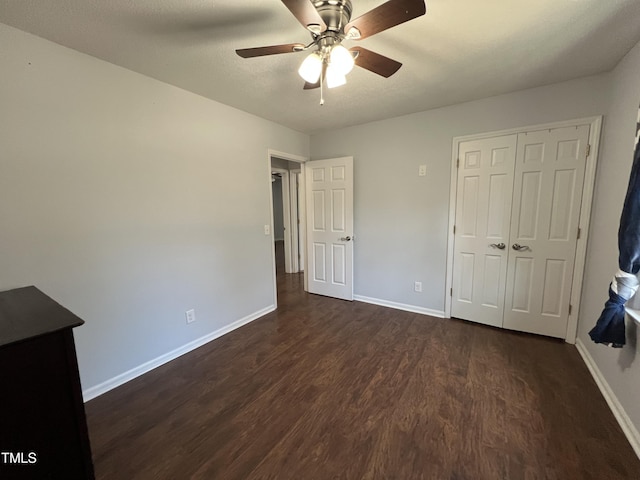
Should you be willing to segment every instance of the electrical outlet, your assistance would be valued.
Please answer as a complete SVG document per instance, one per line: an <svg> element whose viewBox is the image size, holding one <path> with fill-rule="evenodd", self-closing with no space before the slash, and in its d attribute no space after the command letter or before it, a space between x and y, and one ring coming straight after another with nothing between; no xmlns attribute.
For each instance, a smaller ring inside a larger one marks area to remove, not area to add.
<svg viewBox="0 0 640 480"><path fill-rule="evenodd" d="M420 165L419 168L419 176L426 176L427 169L427 165Z"/></svg>
<svg viewBox="0 0 640 480"><path fill-rule="evenodd" d="M264 225L264 235L270 235L270 225Z"/></svg>
<svg viewBox="0 0 640 480"><path fill-rule="evenodd" d="M195 309L191 309L185 312L186 322L188 324L192 323L196 321L195 313Z"/></svg>
<svg viewBox="0 0 640 480"><path fill-rule="evenodd" d="M414 291L417 292L422 292L422 282L417 281L415 282L414 283Z"/></svg>

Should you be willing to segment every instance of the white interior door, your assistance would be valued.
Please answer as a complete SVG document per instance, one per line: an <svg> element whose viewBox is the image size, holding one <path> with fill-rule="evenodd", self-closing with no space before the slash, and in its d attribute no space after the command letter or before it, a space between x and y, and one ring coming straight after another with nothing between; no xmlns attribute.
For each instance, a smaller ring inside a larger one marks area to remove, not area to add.
<svg viewBox="0 0 640 480"><path fill-rule="evenodd" d="M590 126L584 125L577 127L568 127L519 134L515 173L511 236L508 249L509 259L504 324L505 328L563 338L566 334L582 197Z"/></svg>
<svg viewBox="0 0 640 480"><path fill-rule="evenodd" d="M309 292L347 300L353 300L353 157L340 158L306 162L305 167L306 191L307 254L308 282L307 287Z"/></svg>
<svg viewBox="0 0 640 480"><path fill-rule="evenodd" d="M513 134L461 143L459 149L452 297L451 316L495 326L502 326L506 281L512 194L517 135Z"/></svg>

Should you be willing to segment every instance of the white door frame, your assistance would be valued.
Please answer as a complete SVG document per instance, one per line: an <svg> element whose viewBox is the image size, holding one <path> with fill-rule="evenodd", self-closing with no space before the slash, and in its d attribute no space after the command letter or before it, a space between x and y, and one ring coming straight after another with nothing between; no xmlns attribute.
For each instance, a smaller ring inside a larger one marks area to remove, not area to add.
<svg viewBox="0 0 640 480"><path fill-rule="evenodd" d="M302 257L300 246L302 238L300 236L300 231L298 221L300 214L298 210L298 178L303 169L298 170L289 170L289 203L291 232L290 239L291 237L291 270L293 273L297 273L305 269L300 266Z"/></svg>
<svg viewBox="0 0 640 480"><path fill-rule="evenodd" d="M283 169L272 168L272 158L277 158L289 161L300 163L301 167L301 180L298 194L302 196L302 202L304 202L304 164L310 158L271 149L268 149L267 156L267 176L269 196L270 214L270 235L269 235L272 254L272 266L273 274L272 279L273 285L273 304L277 309L277 293L275 252L273 248L274 240L274 222L273 199L272 183L271 178L272 171L280 171ZM285 224L285 245L287 235L291 235L292 230L291 225L290 202L289 181L285 182L283 177L282 187L283 189L283 217L289 218L289 225ZM307 280L305 267L304 272L304 283L306 291ZM291 256L289 251L289 265L291 269ZM284 202L285 192L285 188L286 192L287 203ZM300 228L304 229L306 227L301 223ZM290 171L286 171L288 180ZM287 259L285 254L285 266L287 263ZM301 218L302 223L305 218ZM290 238L289 245L292 243ZM296 229L299 227L296 223Z"/></svg>
<svg viewBox="0 0 640 480"><path fill-rule="evenodd" d="M297 181L297 196L292 198L292 202L297 200L296 210L297 208L299 222L296 225L298 233L299 260L298 271L303 272L306 270L306 208L305 190L303 170L305 165L301 165L300 171L294 171L294 176Z"/></svg>
<svg viewBox="0 0 640 480"><path fill-rule="evenodd" d="M577 242L570 301L573 308L569 316L565 342L574 344L576 340L587 244L592 205L602 123L602 115L578 119L483 133L466 136L454 137L452 148L451 179L450 190L448 238L447 243L447 260L445 290L445 318L451 318L451 291L453 283L453 271L454 233L457 187L457 168L458 154L460 143L466 141L546 129L551 129L589 124L590 128L589 139L590 153L587 159L579 224L581 235Z"/></svg>

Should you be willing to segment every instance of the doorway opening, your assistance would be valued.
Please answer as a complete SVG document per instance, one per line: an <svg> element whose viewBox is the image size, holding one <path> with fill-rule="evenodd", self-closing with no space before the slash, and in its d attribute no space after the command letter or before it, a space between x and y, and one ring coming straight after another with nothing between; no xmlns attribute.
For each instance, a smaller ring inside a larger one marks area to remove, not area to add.
<svg viewBox="0 0 640 480"><path fill-rule="evenodd" d="M306 287L305 267L306 263L305 233L304 164L307 158L270 150L268 157L269 177L271 196L271 228L273 243L273 252L274 304L277 308L278 292L282 293L283 289L305 291Z"/></svg>

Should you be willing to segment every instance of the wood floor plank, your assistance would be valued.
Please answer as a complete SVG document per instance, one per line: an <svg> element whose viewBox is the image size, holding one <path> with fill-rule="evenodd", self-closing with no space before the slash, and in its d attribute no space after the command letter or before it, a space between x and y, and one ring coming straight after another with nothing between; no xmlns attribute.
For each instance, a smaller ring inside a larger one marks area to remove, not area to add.
<svg viewBox="0 0 640 480"><path fill-rule="evenodd" d="M456 320L444 320L357 302L348 302L303 293L301 275L278 275L278 310L93 400L86 405L97 479L222 479L226 480L289 479L516 480L559 479L640 479L640 460L636 457L574 347L552 339L505 331Z"/></svg>

